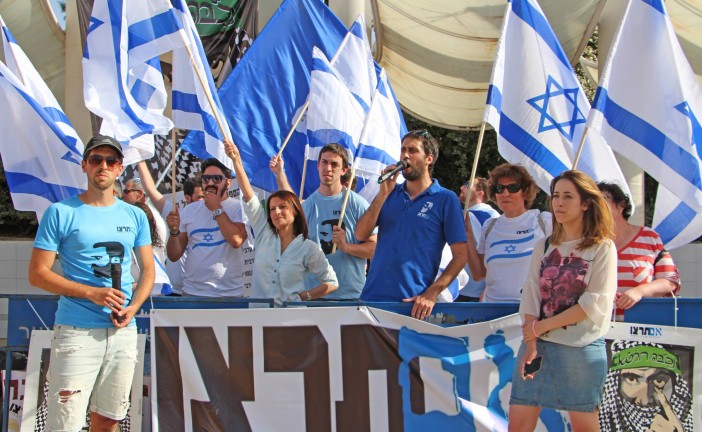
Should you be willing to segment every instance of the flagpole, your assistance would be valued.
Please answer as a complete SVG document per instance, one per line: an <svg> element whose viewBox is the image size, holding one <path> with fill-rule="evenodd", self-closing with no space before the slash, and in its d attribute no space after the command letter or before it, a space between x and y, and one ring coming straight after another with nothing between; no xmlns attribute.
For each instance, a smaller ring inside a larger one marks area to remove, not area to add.
<svg viewBox="0 0 702 432"><path fill-rule="evenodd" d="M307 162L309 155L309 145L305 145L305 151L303 163L302 177L301 182L299 196L301 199L303 196L304 188L307 170Z"/></svg>
<svg viewBox="0 0 702 432"><path fill-rule="evenodd" d="M589 129L590 128L586 127L583 132L583 134L581 138L578 150L573 164L572 169L575 170L579 161L583 148L585 141L586 136Z"/></svg>
<svg viewBox="0 0 702 432"><path fill-rule="evenodd" d="M284 149L288 143L294 131L309 107L309 97L301 108L298 116L293 123L277 155L279 157L281 156ZM348 32L337 49L333 57L329 60L330 65L334 65L334 64L348 40L349 35Z"/></svg>
<svg viewBox="0 0 702 432"><path fill-rule="evenodd" d="M469 181L469 187L466 193L465 203L464 208L464 212L468 213L468 204L471 198L472 192L473 183L476 175L478 162L479 158L484 137L484 134L486 126L486 122L484 119L481 124L479 135L478 142L475 153L472 167L471 174Z"/></svg>
<svg viewBox="0 0 702 432"><path fill-rule="evenodd" d="M183 41L185 50L187 52L195 73L202 87L213 114L221 133L224 138L229 138L225 133L223 125L220 118L219 119L218 111L211 94L208 86L205 82L204 78L199 70L191 49L184 33L185 30L180 30L179 33Z"/></svg>
<svg viewBox="0 0 702 432"><path fill-rule="evenodd" d="M352 164L351 168L351 183L346 189L340 215L338 224L337 226L341 227L342 225L345 212L350 195L351 191L351 185L355 176L355 164ZM337 243L333 243L331 254L335 253L337 248Z"/></svg>
<svg viewBox="0 0 702 432"><path fill-rule="evenodd" d="M172 130L172 148L171 171L171 189L172 209L175 210L176 208L176 166L175 162L176 156L176 144L177 128L174 126Z"/></svg>

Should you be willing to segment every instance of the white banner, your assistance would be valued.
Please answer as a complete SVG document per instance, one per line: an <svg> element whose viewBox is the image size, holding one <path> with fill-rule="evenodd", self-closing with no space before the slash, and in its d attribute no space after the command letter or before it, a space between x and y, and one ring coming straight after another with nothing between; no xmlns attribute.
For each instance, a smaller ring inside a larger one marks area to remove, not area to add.
<svg viewBox="0 0 702 432"><path fill-rule="evenodd" d="M322 308L226 310L157 310L151 315L152 395L152 423L154 431L228 430L353 431L425 431L429 430L506 431L512 375L521 338L520 317L513 315L488 322L446 328L374 308L360 307ZM615 323L610 336L627 340L626 344L615 343L611 356L619 362L612 369L605 401L616 411L616 422L633 424L622 413L621 403L625 399L631 416L637 419L635 430L644 430L655 420L661 420L654 407L674 411L684 430L701 430L699 421L692 427L693 382L697 401L694 412L700 413L700 369L693 360L695 351L701 345L700 330ZM566 414L548 409L541 411L537 431L571 431ZM644 373L636 388L631 386L637 373ZM639 392L656 397L643 399ZM669 425L677 425L669 414Z"/></svg>

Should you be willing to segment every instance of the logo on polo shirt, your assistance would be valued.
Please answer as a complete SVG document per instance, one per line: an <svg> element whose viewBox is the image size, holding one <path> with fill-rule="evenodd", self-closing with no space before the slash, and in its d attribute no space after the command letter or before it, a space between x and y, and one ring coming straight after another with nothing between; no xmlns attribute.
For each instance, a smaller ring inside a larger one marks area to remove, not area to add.
<svg viewBox="0 0 702 432"><path fill-rule="evenodd" d="M429 217L427 213L432 209L433 205L433 203L428 201L424 205L420 211L417 215L418 217L422 217L423 218L428 219Z"/></svg>

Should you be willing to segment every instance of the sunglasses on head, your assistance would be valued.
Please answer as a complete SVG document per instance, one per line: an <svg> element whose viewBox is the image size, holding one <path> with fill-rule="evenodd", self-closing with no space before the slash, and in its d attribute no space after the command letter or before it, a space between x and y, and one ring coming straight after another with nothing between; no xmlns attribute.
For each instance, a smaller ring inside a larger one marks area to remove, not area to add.
<svg viewBox="0 0 702 432"><path fill-rule="evenodd" d="M105 161L109 168L113 168L121 163L121 159L113 156L109 156L105 157L101 155L91 155L87 158L87 162L92 166L101 166Z"/></svg>
<svg viewBox="0 0 702 432"><path fill-rule="evenodd" d="M216 185L218 185L224 180L224 176L222 175L201 175L201 180L203 184L207 184L211 182Z"/></svg>
<svg viewBox="0 0 702 432"><path fill-rule="evenodd" d="M495 194L501 194L505 189L510 193L516 193L522 189L522 185L519 183L512 183L507 185L499 184L495 185L493 188Z"/></svg>

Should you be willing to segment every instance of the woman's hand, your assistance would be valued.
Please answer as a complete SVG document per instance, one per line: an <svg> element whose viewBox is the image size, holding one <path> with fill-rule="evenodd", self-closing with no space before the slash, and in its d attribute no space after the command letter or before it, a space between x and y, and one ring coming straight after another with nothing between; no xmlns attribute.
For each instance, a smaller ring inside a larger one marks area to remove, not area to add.
<svg viewBox="0 0 702 432"><path fill-rule="evenodd" d="M520 374L523 380L530 379L534 379L534 374L525 375L525 365L530 363L538 356L536 340L531 342L526 343L526 350L521 362L520 367Z"/></svg>

